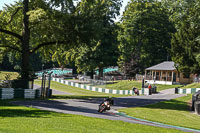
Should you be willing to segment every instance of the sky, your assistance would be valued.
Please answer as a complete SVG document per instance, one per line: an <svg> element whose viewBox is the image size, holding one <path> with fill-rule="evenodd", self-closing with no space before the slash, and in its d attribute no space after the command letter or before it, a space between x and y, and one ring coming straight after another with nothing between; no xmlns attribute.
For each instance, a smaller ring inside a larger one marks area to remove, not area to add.
<svg viewBox="0 0 200 133"><path fill-rule="evenodd" d="M13 4L15 0L0 0L0 10L2 10L5 3L6 4Z"/></svg>
<svg viewBox="0 0 200 133"><path fill-rule="evenodd" d="M5 3L6 4L12 4L15 3L13 2L18 0L1 0L0 0L0 10L2 10ZM127 5L128 1L131 1L129 0L123 0L123 1L120 13L122 14L126 5Z"/></svg>

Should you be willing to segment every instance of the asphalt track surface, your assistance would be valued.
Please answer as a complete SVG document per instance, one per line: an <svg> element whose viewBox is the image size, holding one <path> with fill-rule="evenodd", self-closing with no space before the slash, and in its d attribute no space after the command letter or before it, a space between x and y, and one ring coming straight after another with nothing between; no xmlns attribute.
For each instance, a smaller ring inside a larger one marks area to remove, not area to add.
<svg viewBox="0 0 200 133"><path fill-rule="evenodd" d="M42 100L22 101L18 101L12 102L15 104L29 107L29 106L44 110L59 112L69 114L83 115L84 116L100 118L104 119L117 120L123 121L125 122L141 124L166 128L172 128L180 130L187 132L198 132L200 133L200 131L177 127L175 126L166 125L157 123L154 123L140 119L136 119L122 114L116 111L117 109L131 107L137 107L155 103L162 101L168 100L184 96L183 94L172 94L174 93L174 89L168 89L170 90L161 91L160 93L147 96L132 96L126 97L114 98L114 105L111 110L104 113L101 113L97 112L98 108L98 106L103 100L102 98L88 99L77 99L57 100Z"/></svg>

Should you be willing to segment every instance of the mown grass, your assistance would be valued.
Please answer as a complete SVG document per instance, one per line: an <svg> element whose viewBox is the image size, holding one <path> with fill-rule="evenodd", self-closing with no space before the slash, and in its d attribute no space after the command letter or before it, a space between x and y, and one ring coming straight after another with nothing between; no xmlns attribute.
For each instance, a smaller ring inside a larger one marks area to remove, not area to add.
<svg viewBox="0 0 200 133"><path fill-rule="evenodd" d="M87 98L92 97L109 97L109 96L113 97L117 97L128 96L126 95L120 95L110 94L97 92L83 89L71 86L70 86L60 83L53 81L51 81L51 88L56 90L65 92L73 94L74 95L69 95L65 97L62 98L73 98L73 97L75 98L80 97L87 96ZM37 81L39 80L33 82L36 84L41 85L41 81ZM61 99L62 96L57 97L59 96L56 97L58 98L60 97Z"/></svg>
<svg viewBox="0 0 200 133"><path fill-rule="evenodd" d="M200 88L200 83L192 83L187 85L183 87L180 88L185 88L183 89L188 88Z"/></svg>
<svg viewBox="0 0 200 133"><path fill-rule="evenodd" d="M157 91L159 91L173 88L180 87L183 85L164 85L156 84L157 88Z"/></svg>
<svg viewBox="0 0 200 133"><path fill-rule="evenodd" d="M136 124L128 123L120 121L115 121L97 118L94 118L77 115L65 114L47 111L44 111L30 107L16 106L6 103L8 102L2 101L0 99L0 132L5 133L109 133L146 133L154 133L158 132L158 133L162 132L169 133L178 133L182 131L180 131L172 129L168 129L150 126Z"/></svg>
<svg viewBox="0 0 200 133"><path fill-rule="evenodd" d="M200 116L197 116L197 115L190 112L188 101L192 100L191 99L191 95L190 95L183 97L172 100L160 102L160 103L150 105L143 107L130 108L122 109L118 110L121 112L124 112L130 116L131 116L148 120L153 121L164 123L166 124L179 126L191 128L196 129L200 129Z"/></svg>
<svg viewBox="0 0 200 133"><path fill-rule="evenodd" d="M114 84L108 84L105 86L106 85L102 86L98 86L100 87L104 87L108 89L123 90L132 90L133 86L134 87L141 89L142 85L142 82L136 81L117 81L119 82L115 82ZM157 91L159 91L172 88L179 87L182 85L164 85L156 84L157 88Z"/></svg>
<svg viewBox="0 0 200 133"><path fill-rule="evenodd" d="M10 80L17 79L17 77L20 75L16 72L10 72L4 71L0 71L0 80L6 80L5 77L6 75L10 75Z"/></svg>

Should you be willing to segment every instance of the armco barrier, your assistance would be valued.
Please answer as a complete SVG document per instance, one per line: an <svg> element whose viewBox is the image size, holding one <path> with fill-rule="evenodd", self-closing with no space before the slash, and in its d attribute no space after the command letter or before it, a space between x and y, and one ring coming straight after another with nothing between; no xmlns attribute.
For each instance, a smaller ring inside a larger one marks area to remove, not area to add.
<svg viewBox="0 0 200 133"><path fill-rule="evenodd" d="M40 96L39 91L39 90L26 89L22 89L6 88L0 88L0 99L7 99L22 98L31 98L29 99L38 98Z"/></svg>
<svg viewBox="0 0 200 133"><path fill-rule="evenodd" d="M186 88L188 89L175 88L175 94L193 94L198 91L200 90L200 88Z"/></svg>
<svg viewBox="0 0 200 133"><path fill-rule="evenodd" d="M82 84L70 81L64 80L57 78L52 78L52 81L54 81L64 84L71 86L74 86L75 87L84 89L98 92L111 94L115 94L128 95L134 95L135 93L131 90L115 90L111 89L99 88L92 86ZM139 93L139 94L146 95L150 93L146 91L150 91L148 89L144 89L145 91L140 90Z"/></svg>

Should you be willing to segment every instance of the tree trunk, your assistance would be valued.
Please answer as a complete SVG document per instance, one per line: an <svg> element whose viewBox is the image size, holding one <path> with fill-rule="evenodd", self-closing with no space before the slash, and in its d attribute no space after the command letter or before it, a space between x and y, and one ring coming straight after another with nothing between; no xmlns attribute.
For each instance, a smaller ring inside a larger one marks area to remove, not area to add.
<svg viewBox="0 0 200 133"><path fill-rule="evenodd" d="M22 61L21 65L22 65L21 73L22 79L28 79L29 77L29 55L30 57L29 44L30 33L29 26L29 16L27 15L28 9L29 11L28 6L29 0L24 0L23 3L24 8L23 9L23 17L24 15L23 22L23 30L22 35L23 39L22 44Z"/></svg>
<svg viewBox="0 0 200 133"><path fill-rule="evenodd" d="M93 68L90 72L90 78L93 79L94 78L93 75L94 71Z"/></svg>
<svg viewBox="0 0 200 133"><path fill-rule="evenodd" d="M73 74L77 74L77 68L73 66L72 70L73 69L72 71L74 72L71 74L75 75Z"/></svg>
<svg viewBox="0 0 200 133"><path fill-rule="evenodd" d="M103 65L100 65L99 68L99 78L100 80L103 76Z"/></svg>

